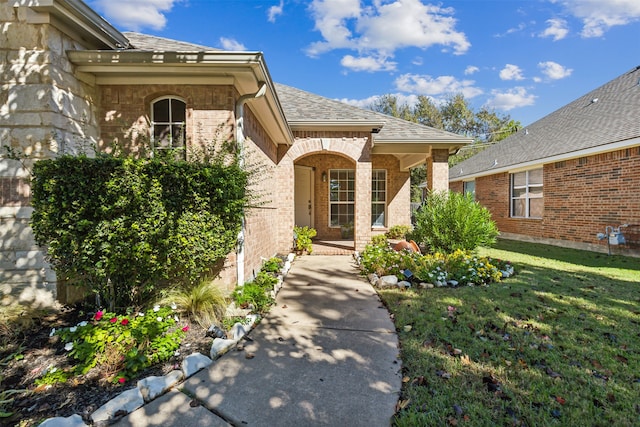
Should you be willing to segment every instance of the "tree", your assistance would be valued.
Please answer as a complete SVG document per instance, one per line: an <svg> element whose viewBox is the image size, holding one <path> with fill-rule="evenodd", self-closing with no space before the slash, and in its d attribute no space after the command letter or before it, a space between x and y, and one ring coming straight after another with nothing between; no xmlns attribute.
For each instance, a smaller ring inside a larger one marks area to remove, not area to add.
<svg viewBox="0 0 640 427"><path fill-rule="evenodd" d="M521 127L521 123L512 119L508 114L500 114L487 107L482 107L476 113L462 93L449 96L439 107L432 98L420 94L416 105L401 104L395 95L387 94L377 99L369 108L378 112L431 127L474 138L473 143L462 148L458 154L449 157L449 165L452 166L478 153L494 143L498 142L517 131ZM426 179L426 173L423 168L414 168L411 173L412 201L420 201L420 191L415 187Z"/></svg>

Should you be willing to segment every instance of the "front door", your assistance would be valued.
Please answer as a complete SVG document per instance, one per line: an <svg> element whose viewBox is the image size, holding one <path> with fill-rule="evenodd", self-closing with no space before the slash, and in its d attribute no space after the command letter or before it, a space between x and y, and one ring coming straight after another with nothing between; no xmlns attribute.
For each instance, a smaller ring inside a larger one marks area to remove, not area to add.
<svg viewBox="0 0 640 427"><path fill-rule="evenodd" d="M313 168L302 166L295 166L294 183L295 222L295 225L302 227L304 226L313 227L313 213L314 209L313 202L313 180L314 176L313 172Z"/></svg>

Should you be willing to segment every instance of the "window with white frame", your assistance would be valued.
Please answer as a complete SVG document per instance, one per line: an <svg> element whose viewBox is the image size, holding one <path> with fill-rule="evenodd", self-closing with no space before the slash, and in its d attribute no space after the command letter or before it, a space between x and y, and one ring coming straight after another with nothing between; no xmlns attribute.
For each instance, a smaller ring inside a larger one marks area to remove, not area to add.
<svg viewBox="0 0 640 427"><path fill-rule="evenodd" d="M465 195L467 194L471 194L471 195L475 200L475 180L473 181L465 181L463 184L463 190Z"/></svg>
<svg viewBox="0 0 640 427"><path fill-rule="evenodd" d="M342 169L338 170L330 170L329 188L330 222L330 227L338 227L349 224L353 225L354 221L355 203L355 171L348 169Z"/></svg>
<svg viewBox="0 0 640 427"><path fill-rule="evenodd" d="M386 227L386 170L372 170L371 197L371 223L372 227Z"/></svg>
<svg viewBox="0 0 640 427"><path fill-rule="evenodd" d="M541 168L511 174L511 216L522 218L542 218L544 206L543 203L543 169Z"/></svg>
<svg viewBox="0 0 640 427"><path fill-rule="evenodd" d="M152 114L152 144L154 152L158 153L158 150L181 150L184 158L185 140L186 103L180 99L175 97L163 97L153 101L151 110Z"/></svg>

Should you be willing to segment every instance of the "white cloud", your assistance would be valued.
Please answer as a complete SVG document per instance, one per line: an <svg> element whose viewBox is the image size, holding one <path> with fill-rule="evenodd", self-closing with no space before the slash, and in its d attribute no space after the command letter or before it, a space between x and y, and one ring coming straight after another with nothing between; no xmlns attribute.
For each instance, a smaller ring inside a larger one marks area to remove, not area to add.
<svg viewBox="0 0 640 427"><path fill-rule="evenodd" d="M220 37L220 43L222 47L224 50L233 51L246 51L247 49L243 44L232 38Z"/></svg>
<svg viewBox="0 0 640 427"><path fill-rule="evenodd" d="M307 52L311 57L336 49L350 49L373 54L377 56L392 56L395 50L407 47L415 47L426 49L435 45L440 45L447 49L452 49L454 54L464 54L471 46L463 32L455 31L456 21L452 16L455 10L436 5L426 4L419 0L394 0L389 2L375 1L371 4L363 6L360 0L314 0L310 7L315 23L315 29L321 33L323 40L313 43L308 47Z"/></svg>
<svg viewBox="0 0 640 427"><path fill-rule="evenodd" d="M174 5L182 0L94 0L89 3L94 7L110 21L122 28L128 30L138 31L143 28L150 28L156 30L160 30L164 28L167 20L165 14L171 10Z"/></svg>
<svg viewBox="0 0 640 427"><path fill-rule="evenodd" d="M458 80L452 76L440 76L436 78L427 75L405 74L396 79L394 83L397 89L404 92L435 96L462 93L465 98L472 98L483 93L482 90L474 86L475 81L471 80Z"/></svg>
<svg viewBox="0 0 640 427"><path fill-rule="evenodd" d="M519 32L523 31L528 26L524 23L519 23L517 27L513 27L508 29L503 33L496 34L493 36L499 38L503 37Z"/></svg>
<svg viewBox="0 0 640 427"><path fill-rule="evenodd" d="M275 23L276 19L276 17L281 16L283 12L284 0L281 0L279 4L277 5L271 6L268 10L268 21L272 23Z"/></svg>
<svg viewBox="0 0 640 427"><path fill-rule="evenodd" d="M381 71L392 71L396 69L397 63L387 61L386 57L375 57L371 56L359 57L355 57L351 55L347 55L342 58L341 63L342 66L353 71L366 71L370 72Z"/></svg>
<svg viewBox="0 0 640 427"><path fill-rule="evenodd" d="M555 62L551 61L547 61L538 63L538 67L545 76L552 80L556 80L568 77L573 73L573 69L567 68Z"/></svg>
<svg viewBox="0 0 640 427"><path fill-rule="evenodd" d="M523 80L524 78L522 74L522 70L516 65L510 64L506 64L505 68L504 68L499 72L499 76L501 80Z"/></svg>
<svg viewBox="0 0 640 427"><path fill-rule="evenodd" d="M584 37L600 37L609 29L614 26L626 25L640 20L640 1L636 0L549 0L552 2L561 4L574 16L582 20L584 26L580 34Z"/></svg>
<svg viewBox="0 0 640 427"><path fill-rule="evenodd" d="M567 27L567 21L563 19L555 18L545 21L549 26L539 35L542 37L552 37L554 41L558 41L566 37L569 31Z"/></svg>
<svg viewBox="0 0 640 427"><path fill-rule="evenodd" d="M471 75L479 71L479 68L476 66L467 66L463 73L466 75Z"/></svg>
<svg viewBox="0 0 640 427"><path fill-rule="evenodd" d="M524 87L516 87L503 92L496 90L492 90L492 98L488 100L487 105L498 110L508 111L515 108L533 105L535 102L536 96L528 93Z"/></svg>

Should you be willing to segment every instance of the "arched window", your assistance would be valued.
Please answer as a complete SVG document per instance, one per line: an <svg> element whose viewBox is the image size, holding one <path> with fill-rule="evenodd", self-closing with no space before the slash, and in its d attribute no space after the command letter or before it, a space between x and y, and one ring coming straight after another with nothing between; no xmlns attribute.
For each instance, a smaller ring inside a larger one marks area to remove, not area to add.
<svg viewBox="0 0 640 427"><path fill-rule="evenodd" d="M152 102L151 110L152 116L152 144L154 152L161 150L178 150L182 151L181 155L184 159L185 142L186 103L180 99L173 97L163 97L157 99Z"/></svg>

